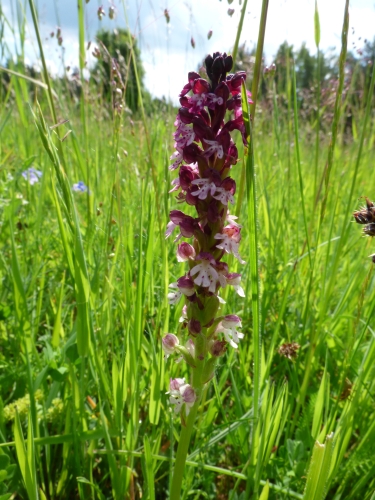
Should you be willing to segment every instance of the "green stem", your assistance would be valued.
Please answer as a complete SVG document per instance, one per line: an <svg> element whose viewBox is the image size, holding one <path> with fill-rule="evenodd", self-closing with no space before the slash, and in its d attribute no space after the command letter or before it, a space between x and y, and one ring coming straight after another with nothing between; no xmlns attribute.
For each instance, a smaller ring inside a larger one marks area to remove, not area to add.
<svg viewBox="0 0 375 500"><path fill-rule="evenodd" d="M236 58L237 56L240 38L242 31L245 13L246 13L247 5L247 0L245 0L244 3L241 13L239 24L237 30L235 42L233 49L232 58L233 56L233 67L235 67Z"/></svg>
<svg viewBox="0 0 375 500"><path fill-rule="evenodd" d="M57 117L52 94L52 89L48 72L43 50L43 46L40 35L37 16L33 0L29 0L29 5L32 16L33 22L38 44L40 51L40 55L42 63L45 81L47 85L47 90L49 101L50 108L55 124L57 123Z"/></svg>
<svg viewBox="0 0 375 500"><path fill-rule="evenodd" d="M258 39L256 51L256 57L254 69L253 79L251 93L252 91L252 96L253 104L250 105L250 112L254 121L255 117L255 113L257 98L259 87L259 83L261 71L262 59L264 42L266 26L268 7L269 0L262 0L262 8L259 29Z"/></svg>
<svg viewBox="0 0 375 500"><path fill-rule="evenodd" d="M202 378L202 371L204 366L204 362L198 362L197 367L192 370L193 381L192 385L197 395L197 399L186 420L186 424L182 428L176 456L171 486L170 496L170 500L179 500L180 498L182 483L187 455L191 437L201 399L203 385L201 380Z"/></svg>

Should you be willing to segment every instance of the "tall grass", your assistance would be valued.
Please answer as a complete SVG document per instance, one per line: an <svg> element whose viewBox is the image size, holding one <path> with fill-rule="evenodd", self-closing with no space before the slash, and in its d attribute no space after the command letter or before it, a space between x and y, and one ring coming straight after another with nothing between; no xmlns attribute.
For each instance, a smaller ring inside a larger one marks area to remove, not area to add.
<svg viewBox="0 0 375 500"><path fill-rule="evenodd" d="M44 81L30 89L28 81L13 72L7 90L0 93L0 245L0 498L150 498L167 498L180 422L171 414L165 392L168 386L160 340L163 333L180 331L180 307L170 310L167 299L168 284L178 278L174 247L163 238L170 208L177 208L168 195L172 178L168 168L171 151L174 113L148 115L145 108L130 122L127 116L114 114L90 96L89 85L83 80L83 95L78 105L72 100L63 81L52 81L45 72ZM245 336L238 353L230 352L221 361L213 382L203 396L185 474L183 498L294 498L371 499L375 490L375 475L372 446L375 433L373 414L375 339L373 328L375 278L368 255L373 245L350 220L361 196L375 197L375 180L372 173L375 126L373 111L374 69L367 101L353 111L354 128L359 134L344 142L343 101L338 93L333 124L327 123L318 98L317 124L300 122L299 103L291 64L286 110L279 97L285 90L274 86L272 112L256 112L248 157L232 171L238 182L247 177L247 195L236 208L243 224L246 297L241 303L229 290L224 311L242 316ZM20 174L32 165L43 172L40 182L30 186ZM281 344L294 342L301 345L295 360L279 354ZM89 185L90 193L71 192L78 179ZM348 19L346 5L341 70L344 79L345 41ZM182 363L172 366L173 377L188 375ZM332 136L320 137L319 126L332 127ZM84 49L84 25L80 20L81 57ZM64 117L70 121L53 129ZM80 2L80 9L93 7Z"/></svg>

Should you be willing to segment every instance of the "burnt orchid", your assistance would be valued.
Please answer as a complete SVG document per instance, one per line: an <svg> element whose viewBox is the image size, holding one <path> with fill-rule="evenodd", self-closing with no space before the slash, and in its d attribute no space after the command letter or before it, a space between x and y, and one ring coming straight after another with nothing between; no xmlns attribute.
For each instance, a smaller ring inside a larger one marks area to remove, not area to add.
<svg viewBox="0 0 375 500"><path fill-rule="evenodd" d="M171 291L167 294L170 305L184 300L183 312L180 321L186 334L187 341L185 345L175 334L167 333L162 341L165 359L176 356L178 362L183 360L190 366L192 375L190 384L186 384L184 379L171 379L169 392L171 404L181 416L183 425L177 453L171 493L171 499L179 498L183 471L190 438L203 388L212 379L218 358L226 352L227 346L237 349L243 334L239 330L242 326L240 318L235 314L220 315L220 306L224 301L220 296L220 289L230 285L241 298L245 295L241 283L241 274L229 272L228 264L222 259L230 253L242 264L246 263L239 254L242 226L236 222L237 217L230 214L229 207L234 204L237 183L230 175L230 169L238 162L238 150L230 134L235 130L239 131L246 145L246 135L241 104L241 87L247 76L243 70L234 74L227 74L232 68L232 57L218 52L208 56L205 61L208 81L195 72L188 73L188 82L180 93L180 108L175 121L175 151L172 155L169 170L178 172L178 176L172 182L171 192L175 193L178 204L185 203L196 210L195 216L189 215L180 210L172 210L165 234L166 238L174 234L174 242L178 242L177 260L186 266L185 274L170 285ZM251 95L248 91L248 99L251 104ZM190 241L181 241L184 237Z"/></svg>

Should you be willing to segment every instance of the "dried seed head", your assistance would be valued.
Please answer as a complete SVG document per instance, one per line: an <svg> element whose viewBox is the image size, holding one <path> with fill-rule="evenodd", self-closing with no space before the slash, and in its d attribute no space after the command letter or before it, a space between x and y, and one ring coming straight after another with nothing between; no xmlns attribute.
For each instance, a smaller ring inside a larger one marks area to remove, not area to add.
<svg viewBox="0 0 375 500"><path fill-rule="evenodd" d="M371 202L366 196L366 207L363 207L359 210L354 212L353 215L357 223L362 224L367 224L375 222L375 207L373 202Z"/></svg>
<svg viewBox="0 0 375 500"><path fill-rule="evenodd" d="M293 359L297 357L297 353L300 348L299 344L295 342L291 343L285 343L280 346L278 350L278 351L280 355L289 359Z"/></svg>
<svg viewBox="0 0 375 500"><path fill-rule="evenodd" d="M371 223L367 225L363 228L363 233L368 236L372 236L371 237L375 236L375 223Z"/></svg>

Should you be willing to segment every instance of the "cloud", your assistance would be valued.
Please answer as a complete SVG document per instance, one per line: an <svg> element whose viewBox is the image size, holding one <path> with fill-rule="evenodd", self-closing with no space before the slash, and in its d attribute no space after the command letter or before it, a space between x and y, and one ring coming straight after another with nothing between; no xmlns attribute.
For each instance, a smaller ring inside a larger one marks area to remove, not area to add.
<svg viewBox="0 0 375 500"><path fill-rule="evenodd" d="M146 72L145 85L152 94L159 97L166 96L176 102L179 91L186 82L188 72L197 68L207 54L216 51L229 51L233 46L241 12L237 1L229 6L235 9L233 16L228 16L228 3L224 0L178 0L130 1L125 4L119 0L112 0L117 8L117 18L113 22L106 15L100 23L97 17L98 3L92 0L85 6L85 40L93 40L96 32L101 28L111 29L128 26L137 39ZM64 63L73 67L78 65L78 25L77 0L38 0L40 27L47 58L54 72L62 72ZM286 40L298 49L304 41L311 51L315 52L314 31L314 16L315 0L274 0L269 8L264 49L267 63L271 62L280 44ZM321 30L321 49L326 50L333 46L340 49L344 6L344 0L318 0ZM352 48L360 36L372 40L374 35L375 11L373 0L355 0L350 7L350 25L355 28L355 34L350 28L348 49ZM261 2L248 3L241 39L249 47L255 44L258 36ZM26 55L30 61L36 61L38 53L30 12L27 10L27 36ZM15 15L17 0L0 0L4 12L12 26L17 26ZM58 45L55 38L49 39L49 33L56 30L58 24L62 30L64 53ZM9 47L13 51L18 31L13 36L8 27L4 35ZM167 3L171 22L166 22L164 10ZM102 0L103 5L108 14L109 0ZM207 40L208 30L213 30L212 38ZM195 49L189 44L192 36L195 41ZM93 60L89 51L87 57L89 63Z"/></svg>

